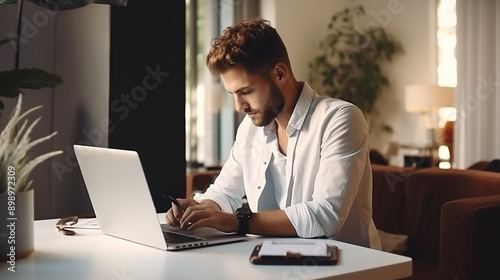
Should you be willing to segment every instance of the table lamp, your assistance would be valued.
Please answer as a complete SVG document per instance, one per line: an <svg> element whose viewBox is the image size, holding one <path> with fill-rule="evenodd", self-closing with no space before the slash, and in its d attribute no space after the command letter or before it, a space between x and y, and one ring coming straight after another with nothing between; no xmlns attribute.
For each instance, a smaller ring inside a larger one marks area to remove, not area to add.
<svg viewBox="0 0 500 280"><path fill-rule="evenodd" d="M441 108L448 107L454 107L454 88L450 87L442 87L435 85L412 84L414 85L408 85L405 90L405 107L407 112L426 113L436 111Z"/></svg>
<svg viewBox="0 0 500 280"><path fill-rule="evenodd" d="M407 112L425 114L426 119L427 139L426 145L432 151L436 149L438 145L436 138L436 130L438 122L437 117L437 113L439 109L449 107L454 107L454 88L450 87L441 87L437 85L421 84L412 84L405 87L405 108Z"/></svg>
<svg viewBox="0 0 500 280"><path fill-rule="evenodd" d="M407 112L426 114L427 118L428 137L431 145L435 144L434 130L437 125L437 120L433 121L433 116L436 115L439 109L449 107L454 107L454 88L450 87L442 87L435 85L414 84L406 86L405 90L405 108Z"/></svg>

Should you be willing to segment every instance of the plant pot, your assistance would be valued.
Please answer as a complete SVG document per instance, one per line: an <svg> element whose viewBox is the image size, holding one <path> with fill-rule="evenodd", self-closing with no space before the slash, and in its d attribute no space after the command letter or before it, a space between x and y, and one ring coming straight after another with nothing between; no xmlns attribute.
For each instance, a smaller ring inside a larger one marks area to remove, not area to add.
<svg viewBox="0 0 500 280"><path fill-rule="evenodd" d="M30 256L34 251L34 190L20 192L0 193L0 260L5 261L15 266L16 260Z"/></svg>

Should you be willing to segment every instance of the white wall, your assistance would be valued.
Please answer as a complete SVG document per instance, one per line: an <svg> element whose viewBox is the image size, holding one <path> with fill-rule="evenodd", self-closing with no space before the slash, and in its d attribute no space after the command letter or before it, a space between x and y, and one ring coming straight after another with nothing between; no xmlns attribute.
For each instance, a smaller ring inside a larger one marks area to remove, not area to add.
<svg viewBox="0 0 500 280"><path fill-rule="evenodd" d="M372 147L383 149L384 144L391 140L403 143L413 144L425 138L424 123L419 115L407 113L404 109L404 87L411 83L436 83L437 79L436 11L436 0L422 0L418 1L404 0L356 0L353 5L363 5L367 14L367 21L376 21L385 26L387 32L393 35L403 46L405 52L395 57L392 63L384 65L385 70L390 82L390 87L384 91L377 105L381 115L394 130L394 134L390 136L382 136L372 135ZM327 35L327 26L333 14L351 5L353 1L311 0L262 0L262 16L270 20L277 29L287 46L292 65L295 74L298 79L307 80L309 71L308 64L319 52L319 42ZM402 157L397 157L395 164L402 164Z"/></svg>
<svg viewBox="0 0 500 280"><path fill-rule="evenodd" d="M55 89L27 90L23 106L23 111L38 105L43 105L42 109L32 116L31 120L38 116L43 117L33 134L33 139L47 135L54 131L59 132L53 140L38 146L32 151L34 156L54 150L63 150L64 154L58 156L36 168L32 175L35 191L35 219L75 214L88 213L92 211L79 169L72 154L72 144L83 142L107 146L107 133L99 134L100 122L108 116L109 82L109 6L99 5L91 5L75 10L53 12L39 7L26 0L23 15L24 19L23 42L21 49L20 68L38 67L59 74L64 80L63 84ZM17 5L0 5L0 38L16 31ZM14 51L12 47L3 45L0 49L0 70L12 69L14 65ZM3 128L15 103L13 99L1 98L7 104L0 120L0 128Z"/></svg>
<svg viewBox="0 0 500 280"><path fill-rule="evenodd" d="M110 7L103 5L91 5L78 9L65 11L58 14L56 21L56 36L54 42L54 71L64 77L64 83L55 89L53 104L53 113L52 124L54 129L61 132L59 136L54 139L52 148L64 150L64 154L51 163L51 180L54 191L52 197L53 212L68 215L74 213L91 213L92 210L79 168L73 155L73 144L79 143L106 147L108 143L107 125L109 104L110 34Z"/></svg>

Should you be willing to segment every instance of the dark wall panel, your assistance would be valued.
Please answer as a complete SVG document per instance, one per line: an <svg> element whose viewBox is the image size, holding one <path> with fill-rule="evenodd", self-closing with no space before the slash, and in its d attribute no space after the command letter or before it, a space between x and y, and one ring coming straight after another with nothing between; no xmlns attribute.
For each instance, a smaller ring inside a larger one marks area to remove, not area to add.
<svg viewBox="0 0 500 280"><path fill-rule="evenodd" d="M110 122L109 147L136 150L140 156L154 201L158 211L164 211L170 207L170 204L159 192L167 192L177 197L183 197L185 193L185 176L186 172L185 149L185 0L160 1L156 0L129 0L127 7L113 7L111 13L111 54L109 116Z"/></svg>

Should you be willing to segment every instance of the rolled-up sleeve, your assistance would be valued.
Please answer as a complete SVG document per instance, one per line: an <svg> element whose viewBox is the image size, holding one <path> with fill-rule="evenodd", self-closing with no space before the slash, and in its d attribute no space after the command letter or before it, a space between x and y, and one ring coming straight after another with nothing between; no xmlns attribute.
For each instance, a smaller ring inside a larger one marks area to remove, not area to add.
<svg viewBox="0 0 500 280"><path fill-rule="evenodd" d="M296 230L298 235L306 238L322 236L344 239L349 235L353 234L365 241L368 237L368 229L371 219L371 178L371 171L367 165L368 155L368 138L366 126L362 113L354 106L343 103L341 107L335 107L332 111L332 106L322 105L315 108L319 110L309 123L305 123L298 138L310 142L306 145L299 142L296 149L296 155L294 161L295 171L292 177L294 190L291 205L284 210ZM316 141L312 133L316 134ZM306 147L307 151L301 151Z"/></svg>

